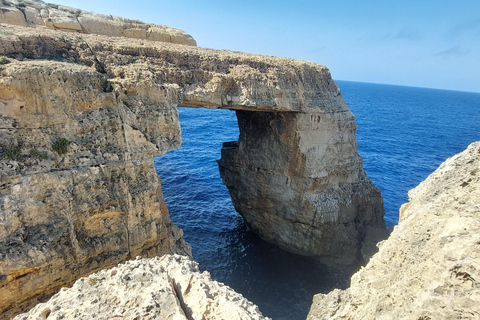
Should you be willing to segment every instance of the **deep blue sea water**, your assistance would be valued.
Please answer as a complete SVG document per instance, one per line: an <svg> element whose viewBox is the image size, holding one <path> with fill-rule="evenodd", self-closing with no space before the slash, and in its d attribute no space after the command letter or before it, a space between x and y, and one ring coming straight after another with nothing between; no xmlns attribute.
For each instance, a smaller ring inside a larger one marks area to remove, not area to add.
<svg viewBox="0 0 480 320"><path fill-rule="evenodd" d="M251 232L233 208L227 189L222 185L216 162L220 157L222 142L238 139L238 130L235 113L228 110L219 110L179 108L183 142L181 149L175 150L155 159L156 170L161 176L164 196L173 222L184 230L186 240L192 245L194 258L199 262L201 270L208 270L214 279L225 283L258 305L263 314L277 320L305 319L308 312L313 294L347 286L349 281L345 274L332 270L313 260L287 253L261 240ZM367 174L382 191L385 202L387 226L397 224L399 206L408 200L407 191L423 180L447 158L465 149L469 143L480 139L480 94L396 86L341 81L337 82L347 103L354 114L358 125L357 140Z"/></svg>
<svg viewBox="0 0 480 320"><path fill-rule="evenodd" d="M337 81L345 101L355 116L358 128L356 133L359 153L364 159L364 167L371 180L381 189L386 213L385 218L388 227L398 222L398 212L400 205L408 201L407 192L421 182L449 157L464 150L470 143L480 140L480 93L474 93L399 86L343 81Z"/></svg>

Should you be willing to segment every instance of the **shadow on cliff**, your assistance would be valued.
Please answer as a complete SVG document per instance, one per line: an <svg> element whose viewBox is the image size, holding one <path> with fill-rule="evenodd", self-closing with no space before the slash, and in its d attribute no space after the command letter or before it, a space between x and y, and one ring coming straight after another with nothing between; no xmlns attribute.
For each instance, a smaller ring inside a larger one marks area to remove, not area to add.
<svg viewBox="0 0 480 320"><path fill-rule="evenodd" d="M262 240L241 221L232 232L220 234L226 241L226 247L217 249L213 256L217 264L208 270L214 279L226 283L237 291L256 303L264 314L277 320L282 319L305 319L311 304L311 299L315 293L327 293L336 288L346 289L349 285L349 275L336 271L313 259L300 256L284 251L273 245Z"/></svg>
<svg viewBox="0 0 480 320"><path fill-rule="evenodd" d="M213 279L225 283L259 306L263 314L276 320L283 319L305 319L311 304L313 295L320 292L326 293L335 288L346 288L349 284L349 278L346 274L333 270L314 260L286 252L273 245L262 240L246 226L245 222L233 208L227 188L222 184L216 161L220 157L221 142L238 139L238 129L235 113L228 110L219 110L179 108L183 143L182 147L163 156L155 158L155 166L162 179L162 188L172 221L184 230L185 238L193 248L194 259L200 263L200 269L210 271Z"/></svg>

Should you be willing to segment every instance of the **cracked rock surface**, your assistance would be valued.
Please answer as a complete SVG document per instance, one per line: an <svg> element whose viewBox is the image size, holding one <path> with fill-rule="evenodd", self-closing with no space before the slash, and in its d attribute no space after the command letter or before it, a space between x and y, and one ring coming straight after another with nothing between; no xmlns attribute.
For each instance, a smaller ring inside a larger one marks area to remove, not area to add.
<svg viewBox="0 0 480 320"><path fill-rule="evenodd" d="M343 291L337 289L326 295L320 294L315 296L308 320L327 319L411 319L419 320L436 319L480 319L480 142L474 142L464 151L446 160L440 167L418 186L409 192L409 202L401 207L401 220L389 238L382 243L378 253L373 256L369 263L351 278L351 287Z"/></svg>
<svg viewBox="0 0 480 320"><path fill-rule="evenodd" d="M79 277L137 256L151 257L167 253L180 253L191 254L191 250L182 238L183 232L171 223L161 190L160 180L153 166L153 156L162 154L180 146L180 128L177 109L170 107L176 96L167 83L163 90L149 91L150 99L125 94L118 100L108 76L102 72L96 56L88 45L83 46L81 55L86 54L93 67L67 61L62 58L50 59L45 57L55 52L57 48L49 46L41 35L45 32L61 35L65 32L16 27L25 31L23 41L13 35L3 35L0 44L2 55L10 39L24 44L19 47L12 43L10 48L18 53L0 71L0 283L0 310L5 317L23 311L56 292L60 287L70 285ZM136 88L146 89L139 84ZM37 54L45 55L39 59Z"/></svg>
<svg viewBox="0 0 480 320"><path fill-rule="evenodd" d="M63 289L51 298L48 302L39 304L27 313L19 315L14 320L55 319L163 319L188 320L197 319L212 320L216 319L243 320L254 320L269 319L264 317L255 305L224 284L212 280L207 272L200 273L197 263L184 256L174 255L166 255L160 258L140 259L132 260L111 269L101 271L80 279L70 289Z"/></svg>

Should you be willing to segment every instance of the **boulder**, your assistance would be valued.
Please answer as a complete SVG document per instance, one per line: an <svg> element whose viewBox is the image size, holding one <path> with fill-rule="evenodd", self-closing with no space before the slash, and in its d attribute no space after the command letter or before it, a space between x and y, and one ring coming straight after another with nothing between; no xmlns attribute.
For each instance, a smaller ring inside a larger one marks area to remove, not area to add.
<svg viewBox="0 0 480 320"><path fill-rule="evenodd" d="M132 260L111 269L101 271L80 279L69 289L64 288L47 302L41 303L28 312L17 316L13 320L56 319L124 319L171 319L181 320L200 319L211 320L218 319L241 320L257 320L270 319L264 317L255 305L224 284L211 280L208 272L200 272L197 263L183 256L173 255L168 255L158 258Z"/></svg>

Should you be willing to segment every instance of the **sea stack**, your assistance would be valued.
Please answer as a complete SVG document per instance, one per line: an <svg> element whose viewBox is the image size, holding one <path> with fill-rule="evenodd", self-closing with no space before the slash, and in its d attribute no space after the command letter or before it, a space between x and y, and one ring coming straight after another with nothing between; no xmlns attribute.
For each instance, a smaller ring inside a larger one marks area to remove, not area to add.
<svg viewBox="0 0 480 320"><path fill-rule="evenodd" d="M303 81L300 92L290 102L293 106L301 96L299 110L284 112L263 112L237 111L240 136L238 141L225 144L219 164L221 176L230 193L235 208L262 238L278 245L284 249L298 254L316 257L333 266L352 268L375 252L375 244L386 236L383 202L380 192L366 175L357 148L355 137L356 124L353 115L348 109L327 70L299 70ZM299 79L289 79L284 76L281 80L295 83Z"/></svg>

